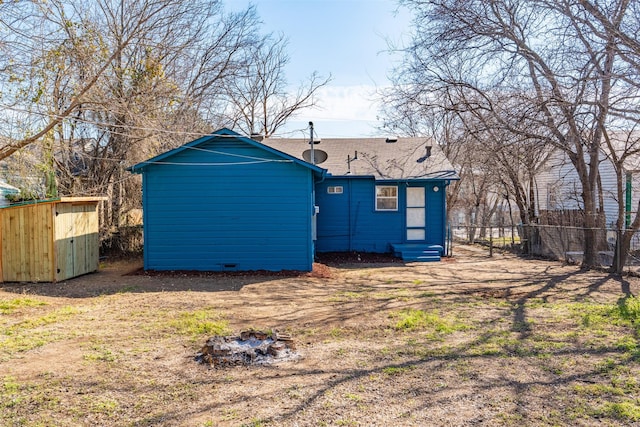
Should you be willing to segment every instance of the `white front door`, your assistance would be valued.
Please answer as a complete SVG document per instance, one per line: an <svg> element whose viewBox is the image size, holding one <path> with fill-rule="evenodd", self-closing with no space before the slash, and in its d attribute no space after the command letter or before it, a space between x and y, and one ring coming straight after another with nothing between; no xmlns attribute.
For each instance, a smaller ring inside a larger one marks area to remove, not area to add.
<svg viewBox="0 0 640 427"><path fill-rule="evenodd" d="M407 187L406 192L407 205L406 210L407 241L416 240L425 240L426 233L425 229L426 225L425 198L425 187Z"/></svg>

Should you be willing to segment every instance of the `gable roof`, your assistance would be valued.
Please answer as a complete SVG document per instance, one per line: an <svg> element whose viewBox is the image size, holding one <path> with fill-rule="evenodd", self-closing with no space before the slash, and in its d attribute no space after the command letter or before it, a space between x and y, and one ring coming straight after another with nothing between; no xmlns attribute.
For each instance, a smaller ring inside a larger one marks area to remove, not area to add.
<svg viewBox="0 0 640 427"><path fill-rule="evenodd" d="M431 138L399 138L395 141L384 138L334 138L324 139L318 144L314 146L314 150L321 150L327 153L327 160L317 165L326 169L330 175L339 176L373 176L377 179L441 179L458 180L459 176L438 145ZM298 158L302 158L302 153L310 148L309 139L297 139L265 138L261 143ZM426 155L429 146L430 155Z"/></svg>
<svg viewBox="0 0 640 427"><path fill-rule="evenodd" d="M163 153L152 158L127 168L130 172L137 173L142 173L147 165L168 163L169 158L184 151L216 140L231 139L263 149L284 159L289 160L295 163L310 169L314 172L323 175L327 172L325 169L307 162L299 158L265 145L257 141L239 134L226 128L223 128L208 135L204 136L181 146Z"/></svg>

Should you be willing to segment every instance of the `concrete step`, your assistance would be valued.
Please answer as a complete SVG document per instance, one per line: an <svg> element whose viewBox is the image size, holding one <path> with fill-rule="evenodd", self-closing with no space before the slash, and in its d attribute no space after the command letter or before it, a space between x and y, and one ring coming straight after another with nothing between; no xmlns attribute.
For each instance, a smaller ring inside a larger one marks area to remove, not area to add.
<svg viewBox="0 0 640 427"><path fill-rule="evenodd" d="M424 256L410 257L412 256L406 257L402 257L403 261L412 262L437 262L441 261L441 257L439 255L437 256Z"/></svg>
<svg viewBox="0 0 640 427"><path fill-rule="evenodd" d="M415 262L433 262L440 261L443 250L442 246L438 245L414 244L394 244L392 246L395 256L402 258L404 261Z"/></svg>

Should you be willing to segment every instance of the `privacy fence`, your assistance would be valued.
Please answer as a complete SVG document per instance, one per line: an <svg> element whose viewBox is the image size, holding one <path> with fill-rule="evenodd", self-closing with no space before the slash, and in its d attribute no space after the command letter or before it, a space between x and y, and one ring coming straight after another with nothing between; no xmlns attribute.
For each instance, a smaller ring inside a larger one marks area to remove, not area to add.
<svg viewBox="0 0 640 427"><path fill-rule="evenodd" d="M521 254L537 256L578 263L582 261L584 236L584 228L579 227L548 225L510 225L489 227L473 226L460 226L452 227L451 232L454 243L472 243L484 246L490 254L493 249L509 250ZM619 241L617 237L621 231L615 229L601 228L596 230L596 248L601 266L611 266L613 262L614 252ZM625 266L632 267L640 267L640 233L636 233L631 240L630 253Z"/></svg>

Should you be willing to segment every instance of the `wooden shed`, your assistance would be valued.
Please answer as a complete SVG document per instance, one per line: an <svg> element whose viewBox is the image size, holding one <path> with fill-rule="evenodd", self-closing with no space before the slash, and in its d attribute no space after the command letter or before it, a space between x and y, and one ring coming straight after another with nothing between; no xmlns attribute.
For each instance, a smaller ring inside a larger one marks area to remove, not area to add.
<svg viewBox="0 0 640 427"><path fill-rule="evenodd" d="M106 199L99 197L63 197L58 199L34 202L0 208L0 282L53 282L71 278L97 270L99 259L99 230L98 201Z"/></svg>

